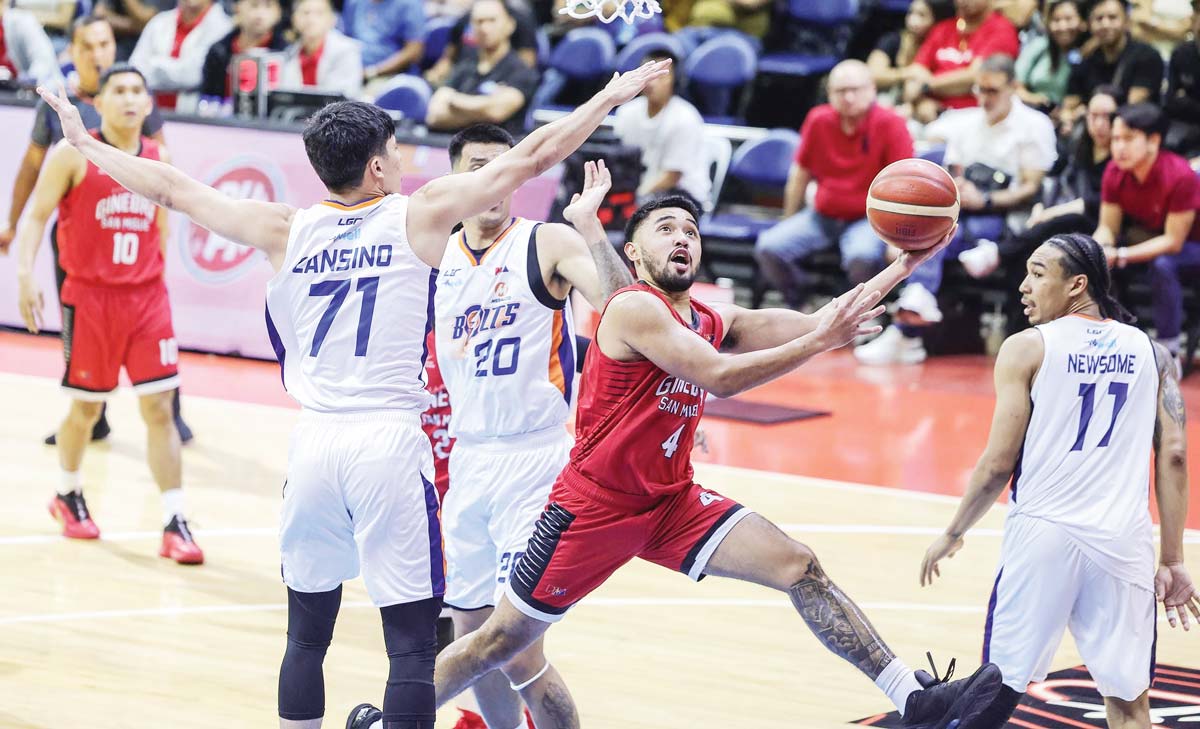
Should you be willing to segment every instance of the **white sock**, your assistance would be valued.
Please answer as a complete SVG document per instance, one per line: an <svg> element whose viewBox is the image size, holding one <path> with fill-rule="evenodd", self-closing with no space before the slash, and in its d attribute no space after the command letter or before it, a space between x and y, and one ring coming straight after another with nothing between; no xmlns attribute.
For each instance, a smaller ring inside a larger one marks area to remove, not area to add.
<svg viewBox="0 0 1200 729"><path fill-rule="evenodd" d="M383 724L382 720L378 720L371 724L367 729L383 729Z"/></svg>
<svg viewBox="0 0 1200 729"><path fill-rule="evenodd" d="M58 492L59 495L66 496L72 492L80 490L80 477L78 471L66 471L64 470L60 472L61 476L61 486Z"/></svg>
<svg viewBox="0 0 1200 729"><path fill-rule="evenodd" d="M875 682L878 688L887 695L897 708L899 712L903 715L908 697L913 693L922 689L913 672L904 662L896 658L885 667Z"/></svg>
<svg viewBox="0 0 1200 729"><path fill-rule="evenodd" d="M161 496L163 512L163 520L164 526L169 525L172 518L177 515L182 519L184 512L184 494L181 488L178 487L161 492Z"/></svg>

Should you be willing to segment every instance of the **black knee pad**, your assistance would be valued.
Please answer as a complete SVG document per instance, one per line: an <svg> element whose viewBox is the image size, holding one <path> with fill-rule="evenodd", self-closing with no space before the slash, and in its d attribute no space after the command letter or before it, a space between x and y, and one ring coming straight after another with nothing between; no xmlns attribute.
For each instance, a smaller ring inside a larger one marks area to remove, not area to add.
<svg viewBox="0 0 1200 729"><path fill-rule="evenodd" d="M323 717L325 700L322 665L327 650L331 642L343 589L339 586L336 590L320 593L300 593L288 588L288 618L287 647L280 670L278 694L278 713L281 718L292 720L309 720Z"/></svg>
<svg viewBox="0 0 1200 729"><path fill-rule="evenodd" d="M433 679L434 667L437 650L437 623L442 605L440 597L386 607L381 609L385 645L389 661L389 673L383 707L384 729L432 729L436 711L436 700Z"/></svg>

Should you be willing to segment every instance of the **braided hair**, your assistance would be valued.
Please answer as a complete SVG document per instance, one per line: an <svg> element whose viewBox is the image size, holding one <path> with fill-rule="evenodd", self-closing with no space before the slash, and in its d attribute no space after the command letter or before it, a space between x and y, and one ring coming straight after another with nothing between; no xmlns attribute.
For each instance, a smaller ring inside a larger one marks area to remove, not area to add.
<svg viewBox="0 0 1200 729"><path fill-rule="evenodd" d="M1084 275L1088 280L1088 293L1097 304L1103 317L1114 319L1126 324L1132 324L1137 320L1111 293L1111 277L1103 249L1092 237L1084 234L1073 233L1053 236L1045 242L1063 252L1061 265L1067 276Z"/></svg>

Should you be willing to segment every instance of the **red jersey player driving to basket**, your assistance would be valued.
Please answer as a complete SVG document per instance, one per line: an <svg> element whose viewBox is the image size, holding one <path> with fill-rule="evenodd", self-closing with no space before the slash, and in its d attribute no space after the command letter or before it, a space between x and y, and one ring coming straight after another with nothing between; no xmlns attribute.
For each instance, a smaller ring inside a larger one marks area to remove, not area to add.
<svg viewBox="0 0 1200 729"><path fill-rule="evenodd" d="M56 437L63 485L48 507L68 538L96 539L100 532L88 513L79 475L84 450L105 400L116 388L123 365L139 397L141 414L147 425L148 463L162 496L165 527L159 555L186 564L203 563L203 554L192 538L182 511L180 437L172 414L172 400L178 384L178 353L163 274L165 212L140 195L132 194L67 143L53 149L17 231L20 311L29 330L36 333L42 324L43 296L33 277L33 269L48 217L58 207L60 262L67 274L62 290L63 341L66 364L62 385L72 399L72 406ZM144 120L153 108L143 75L132 66L117 63L102 75L95 103L103 122L92 133L97 139L141 157L165 161L165 152L155 141L140 134Z"/></svg>
<svg viewBox="0 0 1200 729"><path fill-rule="evenodd" d="M688 198L668 197L642 205L627 225L625 251L635 266L639 283L616 292L607 304L584 364L576 430L576 444L499 605L483 627L451 645L438 658L435 675L438 704L448 701L491 669L504 669L517 687L542 675L520 675L506 663L624 564L637 556L696 579L717 574L786 591L800 615L822 643L871 678L904 715L904 726L947 727L957 719L960 729L975 729L977 715L999 691L1001 675L990 663L966 679L949 683L909 669L893 654L858 607L826 575L813 552L762 517L694 481L689 449L708 392L727 397L783 375L820 353L848 344L855 336L879 329L868 323L882 312L879 299L950 239L922 253L906 253L867 284L856 287L811 316L783 309L749 310L733 306L709 306L689 298L700 257L698 211ZM578 726L577 714L564 712L554 729Z"/></svg>

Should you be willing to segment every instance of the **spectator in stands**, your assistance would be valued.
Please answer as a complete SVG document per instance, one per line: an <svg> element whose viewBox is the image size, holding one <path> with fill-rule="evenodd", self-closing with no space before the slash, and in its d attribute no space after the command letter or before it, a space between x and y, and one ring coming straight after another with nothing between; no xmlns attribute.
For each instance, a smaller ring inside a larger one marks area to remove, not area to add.
<svg viewBox="0 0 1200 729"><path fill-rule="evenodd" d="M200 94L205 97L232 98L234 90L229 83L230 62L234 56L254 48L283 51L288 45L280 25L281 9L279 0L236 0L234 16L234 30L210 47L204 63ZM250 78L251 86L257 80Z"/></svg>
<svg viewBox="0 0 1200 729"><path fill-rule="evenodd" d="M232 30L232 24L222 6L210 0L178 0L176 8L156 14L146 26L130 58L130 62L143 73L150 88L155 91L155 101L163 110L176 110L189 113L195 111L205 62L209 48Z"/></svg>
<svg viewBox="0 0 1200 729"><path fill-rule="evenodd" d="M32 14L50 39L57 58L63 52L69 43L69 32L72 21L83 9L77 0L11 0L14 6Z"/></svg>
<svg viewBox="0 0 1200 729"><path fill-rule="evenodd" d="M391 76L404 72L421 60L424 50L425 18L421 0L346 0L342 15L345 34L363 43L362 57L363 69L362 76L368 96L375 96L382 90Z"/></svg>
<svg viewBox="0 0 1200 729"><path fill-rule="evenodd" d="M36 18L28 11L8 6L8 0L0 0L0 82L16 82L46 84L53 84L63 80L51 41Z"/></svg>
<svg viewBox="0 0 1200 729"><path fill-rule="evenodd" d="M298 39L288 50L288 58L284 65L281 77L281 87L294 88L325 92L340 93L349 98L356 98L362 93L362 48L360 44L335 29L336 18L329 0L299 0L293 11L293 23Z"/></svg>
<svg viewBox="0 0 1200 729"><path fill-rule="evenodd" d="M676 72L680 61L668 52L656 51L647 55L643 62L671 59L673 63L669 74L651 82L640 97L618 108L613 124L614 131L623 144L640 149L645 170L638 191L639 196L650 196L680 189L702 205L710 198L709 162L702 143L705 132L703 118L692 104L675 94Z"/></svg>
<svg viewBox="0 0 1200 729"><path fill-rule="evenodd" d="M424 5L424 12L427 20L432 20L440 18L458 18L469 12L470 0L425 0Z"/></svg>
<svg viewBox="0 0 1200 729"><path fill-rule="evenodd" d="M67 84L69 101L79 110L84 123L89 129L99 127L99 115L92 103L92 97L97 92L101 74L115 63L116 48L113 31L108 22L96 16L84 16L73 22L69 52L76 71ZM12 241L16 226L35 185L49 148L61 140L63 135L57 114L44 101L40 100L34 108L34 121L30 141L15 178L7 220L0 229L0 254L4 253ZM143 134L164 144L162 132L163 118L156 108L147 118L143 126Z"/></svg>
<svg viewBox="0 0 1200 729"><path fill-rule="evenodd" d="M477 0L471 10L471 22L477 42L477 53L465 57L456 64L445 84L435 92L430 102L425 123L432 129L449 131L484 122L501 125L516 136L524 132L526 110L538 84L538 74L520 59L510 44L517 24L502 0Z"/></svg>
<svg viewBox="0 0 1200 729"><path fill-rule="evenodd" d="M1016 94L1014 60L1000 53L982 60L975 89L980 107L948 114L937 120L938 133L948 141L943 160L958 185L961 208L959 233L952 245L914 271L898 300L898 320L873 342L857 347L854 355L864 364L918 363L927 357L920 335L922 328L941 321L942 315L937 300L942 278L942 259L974 245L982 237L997 237L1006 224L1020 224L1041 190L1043 178L1057 160L1055 129L1048 116L1023 104Z"/></svg>
<svg viewBox="0 0 1200 729"><path fill-rule="evenodd" d="M97 0L94 7L94 13L108 21L112 26L117 39L117 59L123 61L129 59L143 31L151 19L160 12L170 10L174 4L169 0L102 0Z"/></svg>
<svg viewBox="0 0 1200 729"><path fill-rule="evenodd" d="M993 9L991 0L955 0L957 17L941 21L933 27L917 52L914 75L906 82L904 101L913 104L914 117L925 124L931 121L943 107L956 109L976 106L977 101L972 93L979 65L983 59L994 54L1006 54L1015 58L1019 53L1019 44L1016 30L1011 22Z"/></svg>
<svg viewBox="0 0 1200 729"><path fill-rule="evenodd" d="M1194 13L1192 23L1193 38L1189 41L1180 43L1171 56L1169 66L1165 111L1171 121L1165 146L1187 156L1200 158L1200 0L1193 0Z"/></svg>
<svg viewBox="0 0 1200 729"><path fill-rule="evenodd" d="M1148 103L1125 105L1117 113L1112 132L1112 160L1103 177L1099 224L1093 236L1105 248L1110 265L1119 269L1131 264L1148 264L1154 308L1154 325L1157 339L1176 355L1180 350L1183 311L1182 274L1193 282L1200 271L1200 181L1185 159L1161 147L1167 123L1165 116L1158 107Z"/></svg>
<svg viewBox="0 0 1200 729"><path fill-rule="evenodd" d="M853 285L867 280L884 266L884 245L865 218L867 192L873 178L889 163L912 156L913 146L904 118L891 110L875 103L876 91L868 67L858 60L840 62L830 73L828 84L829 103L810 110L800 131L800 143L785 186L784 220L760 234L754 252L762 273L773 288L781 292L790 307L799 308L811 290L811 275L804 269L804 262L817 252L837 246L841 253L842 265ZM806 207L805 196L810 181L817 182L813 207Z"/></svg>
<svg viewBox="0 0 1200 729"><path fill-rule="evenodd" d="M1011 22L1017 31L1022 47L1029 40L1040 35L1044 30L1038 13L1040 4L1038 0L993 0L993 8Z"/></svg>
<svg viewBox="0 0 1200 729"><path fill-rule="evenodd" d="M1091 233L1098 226L1102 178L1109 162L1113 118L1125 99L1123 90L1112 84L1097 88L1088 104L1084 126L1073 135L1064 169L1055 178L1042 203L1035 204L1026 223L1027 228L1018 234L1002 238L997 244L983 239L972 249L960 254L959 259L967 273L976 278L984 278L998 268L1002 261L1014 263L1012 273L1018 276L1012 283L1011 290L1015 291L1024 272L1023 261L1050 236L1069 233ZM1024 322L1017 309L1010 323Z"/></svg>
<svg viewBox="0 0 1200 729"><path fill-rule="evenodd" d="M1063 101L1060 125L1067 131L1084 112L1083 99L1089 98L1097 87L1104 84L1115 84L1124 89L1130 103L1158 102L1164 75L1163 59L1153 48L1132 38L1129 31L1129 18L1123 0L1099 0L1092 7L1088 15L1089 29L1092 37L1079 64L1072 69L1067 94Z"/></svg>
<svg viewBox="0 0 1200 729"><path fill-rule="evenodd" d="M1082 0L1051 0L1047 5L1047 33L1034 38L1024 45L1016 63L1019 98L1027 105L1051 113L1061 104L1066 94L1072 66L1079 60L1079 47L1082 42L1085 29Z"/></svg>
<svg viewBox="0 0 1200 729"><path fill-rule="evenodd" d="M1132 0L1132 10L1130 14L1131 33L1134 38L1146 43L1157 50L1164 58L1169 57L1176 46L1187 41L1192 25L1192 3L1187 0Z"/></svg>
<svg viewBox="0 0 1200 729"><path fill-rule="evenodd" d="M771 0L693 0L687 26L692 27L705 27L734 29L753 37L761 39L766 35L770 25L772 4Z"/></svg>
<svg viewBox="0 0 1200 729"><path fill-rule="evenodd" d="M425 78L431 85L438 86L446 81L458 60L476 56L478 52L478 39L470 23L471 15L468 11L462 15L451 29L446 46L437 62L426 71ZM511 41L512 48L520 59L531 69L537 69L537 35L538 25L532 16L506 3L507 8L515 23L515 29Z"/></svg>
<svg viewBox="0 0 1200 729"><path fill-rule="evenodd" d="M867 58L867 64L871 71L875 85L881 95L895 101L899 100L904 83L914 74L913 64L917 51L931 29L936 23L954 16L953 4L948 0L912 0L905 16L905 28L884 34Z"/></svg>

